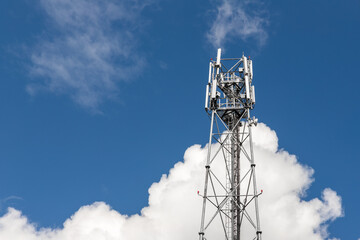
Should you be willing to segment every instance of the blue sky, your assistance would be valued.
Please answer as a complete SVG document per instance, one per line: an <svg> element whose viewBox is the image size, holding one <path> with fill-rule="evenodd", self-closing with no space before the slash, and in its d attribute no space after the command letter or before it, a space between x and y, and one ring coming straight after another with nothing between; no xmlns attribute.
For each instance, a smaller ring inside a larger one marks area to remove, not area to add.
<svg viewBox="0 0 360 240"><path fill-rule="evenodd" d="M340 239L356 239L360 237L358 226L359 203L358 144L360 112L357 105L359 82L358 72L360 49L360 1L257 1L253 3L230 1L236 12L231 18L217 18L222 1L173 1L163 0L135 1L80 1L69 5L69 1L43 1L20 0L16 1L0 1L0 80L0 215L5 214L8 206L18 209L32 221L43 227L58 227L81 206L98 201L104 201L123 214L137 214L147 203L149 185L155 182L177 162L182 160L184 151L193 144L206 145L210 123L203 109L209 59L215 56L217 47L224 48L224 56L237 57L244 52L253 59L257 102L254 112L259 119L277 132L280 147L297 156L299 161L315 169L314 180L304 199L309 199L320 196L322 189L330 187L341 196L345 215L330 224L329 232Z"/></svg>

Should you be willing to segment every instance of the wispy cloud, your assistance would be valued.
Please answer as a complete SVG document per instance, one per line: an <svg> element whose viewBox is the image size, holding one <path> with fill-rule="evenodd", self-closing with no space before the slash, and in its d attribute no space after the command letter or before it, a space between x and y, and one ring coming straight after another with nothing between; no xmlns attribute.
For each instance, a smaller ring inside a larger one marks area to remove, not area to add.
<svg viewBox="0 0 360 240"><path fill-rule="evenodd" d="M0 199L0 211L2 210L3 206L3 205L7 205L12 202L15 201L20 200L24 200L21 197L13 195L6 197L2 199Z"/></svg>
<svg viewBox="0 0 360 240"><path fill-rule="evenodd" d="M64 94L69 96L79 105L93 111L99 111L99 105L107 99L116 99L119 92L118 82L130 80L144 66L145 60L136 50L137 42L136 35L141 27L141 19L140 15L143 9L153 1L149 1L79 0L75 1L67 0L41 0L40 3L49 21L49 29L34 49L31 55L31 71L34 81L27 86L28 93L34 95L41 91L46 91L58 94Z"/></svg>
<svg viewBox="0 0 360 240"><path fill-rule="evenodd" d="M215 17L210 29L207 33L207 38L212 45L217 48L219 47L223 47L226 42L239 38L243 40L254 39L261 46L266 42L268 35L265 28L268 23L267 17L264 15L265 11L260 1L236 0L221 0L217 2L216 18Z"/></svg>

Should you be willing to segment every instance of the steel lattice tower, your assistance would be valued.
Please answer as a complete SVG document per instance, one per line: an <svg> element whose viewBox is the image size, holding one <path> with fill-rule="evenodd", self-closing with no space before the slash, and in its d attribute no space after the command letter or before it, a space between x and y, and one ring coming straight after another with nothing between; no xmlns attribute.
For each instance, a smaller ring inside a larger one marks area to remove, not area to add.
<svg viewBox="0 0 360 240"><path fill-rule="evenodd" d="M252 84L253 74L252 61L248 57L221 59L221 49L218 49L216 61L210 60L209 77L206 93L205 108L211 119L211 123L206 166L205 182L203 196L203 203L199 239L218 240L218 232L223 229L225 240L255 239L261 240L261 234L258 202L258 198L262 191L258 194L255 173L255 164L252 139L252 127L257 125L257 119L250 117L250 112L253 108L255 103L255 90ZM212 149L213 140L218 143L216 149Z"/></svg>

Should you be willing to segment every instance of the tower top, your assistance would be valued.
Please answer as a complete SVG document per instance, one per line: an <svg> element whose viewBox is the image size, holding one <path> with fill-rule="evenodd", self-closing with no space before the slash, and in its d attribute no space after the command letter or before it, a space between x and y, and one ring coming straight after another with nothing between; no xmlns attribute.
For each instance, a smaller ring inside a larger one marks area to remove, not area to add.
<svg viewBox="0 0 360 240"><path fill-rule="evenodd" d="M206 111L216 110L220 115L223 120L227 119L229 114L239 118L248 118L247 109L253 109L255 104L255 88L252 84L253 76L253 67L252 60L243 55L241 58L221 58L221 47L217 51L216 61L211 60L209 66L209 75L206 93L205 107Z"/></svg>

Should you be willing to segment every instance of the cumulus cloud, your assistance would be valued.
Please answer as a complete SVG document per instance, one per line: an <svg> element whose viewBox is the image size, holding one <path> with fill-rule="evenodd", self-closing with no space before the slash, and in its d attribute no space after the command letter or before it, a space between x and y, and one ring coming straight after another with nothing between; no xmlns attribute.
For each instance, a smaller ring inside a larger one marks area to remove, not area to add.
<svg viewBox="0 0 360 240"><path fill-rule="evenodd" d="M258 1L236 0L219 0L221 1L216 1L217 5L216 15L210 29L207 34L207 38L209 41L215 48L222 47L227 42L239 38L244 41L250 38L255 39L261 47L266 42L268 35L265 29L265 27L268 21L264 13L265 12L262 8L262 4Z"/></svg>
<svg viewBox="0 0 360 240"><path fill-rule="evenodd" d="M70 96L76 103L85 108L97 111L100 104L107 99L115 99L119 92L118 81L127 81L142 69L146 60L136 50L137 42L136 35L141 27L142 20L140 14L147 5L152 4L151 0L144 1L86 0L73 1L69 0L41 0L40 4L43 9L48 20L49 30L41 38L31 54L31 62L30 73L34 77L34 81L26 86L29 94L34 95L41 91L46 91L58 94L64 94Z"/></svg>
<svg viewBox="0 0 360 240"><path fill-rule="evenodd" d="M155 240L173 239L171 240L197 239L197 233L199 229L202 200L196 193L197 189L202 189L204 178L204 164L207 151L207 146L194 145L186 150L183 161L176 164L167 175L163 175L159 182L153 183L149 190L149 197L148 206L143 208L140 215L125 216L119 213L103 202L97 202L91 205L83 206L72 216L64 222L63 227L57 229L45 228L39 229L17 210L9 208L7 213L0 218L0 239L11 240L105 240L136 240L140 239ZM327 225L343 214L340 196L334 191L328 188L324 189L320 198L315 198L307 201L302 198L313 181L313 170L309 167L300 164L295 157L284 150L278 150L278 139L275 132L263 124L259 124L254 130L254 143L255 157L257 162L258 186L265 191L260 197L260 212L264 239L271 240L285 239L298 240L313 240L328 239ZM207 239L223 239L221 229L214 238Z"/></svg>

